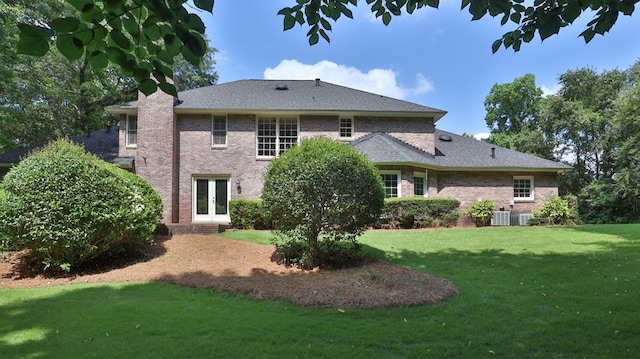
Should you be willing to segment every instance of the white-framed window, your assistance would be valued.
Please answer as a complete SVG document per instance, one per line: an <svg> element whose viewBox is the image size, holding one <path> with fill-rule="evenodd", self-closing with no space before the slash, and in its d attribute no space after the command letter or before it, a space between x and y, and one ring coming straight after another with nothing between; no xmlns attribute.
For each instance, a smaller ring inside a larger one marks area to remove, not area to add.
<svg viewBox="0 0 640 359"><path fill-rule="evenodd" d="M127 115L126 122L126 128L125 135L126 147L137 147L137 128L138 130L137 115Z"/></svg>
<svg viewBox="0 0 640 359"><path fill-rule="evenodd" d="M415 172L414 175L414 196L419 197L427 197L427 177L426 173L422 172Z"/></svg>
<svg viewBox="0 0 640 359"><path fill-rule="evenodd" d="M353 118L347 117L340 117L339 120L339 138L344 140L353 139L354 135L354 122Z"/></svg>
<svg viewBox="0 0 640 359"><path fill-rule="evenodd" d="M212 147L218 148L222 148L227 146L227 116L220 116L214 115L212 119Z"/></svg>
<svg viewBox="0 0 640 359"><path fill-rule="evenodd" d="M529 201L534 200L534 180L533 176L513 176L513 186L514 190L513 193L513 197L515 201Z"/></svg>
<svg viewBox="0 0 640 359"><path fill-rule="evenodd" d="M256 128L257 146L256 151L257 157L266 158L271 158L283 152L287 149L298 144L299 125L299 121L297 117L273 117L259 116L256 121Z"/></svg>
<svg viewBox="0 0 640 359"><path fill-rule="evenodd" d="M400 171L380 171L381 178L384 185L385 193L385 198L390 198L401 197L401 175Z"/></svg>

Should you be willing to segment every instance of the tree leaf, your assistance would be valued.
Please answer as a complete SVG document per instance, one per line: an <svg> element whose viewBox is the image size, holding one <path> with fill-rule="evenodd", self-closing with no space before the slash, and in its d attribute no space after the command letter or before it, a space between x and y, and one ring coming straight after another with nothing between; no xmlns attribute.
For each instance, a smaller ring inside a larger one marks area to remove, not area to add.
<svg viewBox="0 0 640 359"><path fill-rule="evenodd" d="M388 25L391 21L392 18L390 13L389 12L385 12L382 16L382 20L384 24L384 25Z"/></svg>
<svg viewBox="0 0 640 359"><path fill-rule="evenodd" d="M585 42L586 43L588 43L592 40L596 33L595 32L592 28L589 28L585 30L578 36L582 36L584 38Z"/></svg>
<svg viewBox="0 0 640 359"><path fill-rule="evenodd" d="M25 36L42 38L47 39L54 35L54 32L50 29L45 28L40 26L36 26L24 23L19 23L18 28L20 32L20 37Z"/></svg>
<svg viewBox="0 0 640 359"><path fill-rule="evenodd" d="M147 78L148 79L145 79L140 82L138 87L141 92L147 96L148 96L152 94L157 91L157 85L155 81L151 79Z"/></svg>
<svg viewBox="0 0 640 359"><path fill-rule="evenodd" d="M320 20L322 27L326 30L331 31L332 29L331 25L326 19L322 18L321 17L321 22Z"/></svg>
<svg viewBox="0 0 640 359"><path fill-rule="evenodd" d="M188 14L186 19L186 23L194 30L202 34L204 34L206 29L205 25L199 16L198 16L194 14Z"/></svg>
<svg viewBox="0 0 640 359"><path fill-rule="evenodd" d="M105 52L100 51L96 51L91 53L90 53L88 58L89 62L94 69L102 69L107 67L109 62L109 60Z"/></svg>
<svg viewBox="0 0 640 359"><path fill-rule="evenodd" d="M63 18L57 18L51 21L51 26L55 31L63 33L73 32L77 30L80 24L80 20L74 17L65 17Z"/></svg>
<svg viewBox="0 0 640 359"><path fill-rule="evenodd" d="M569 1L565 7L563 8L562 15L563 20L567 22L568 23L573 23L581 13L582 11L577 1Z"/></svg>
<svg viewBox="0 0 640 359"><path fill-rule="evenodd" d="M60 36L56 41L56 46L62 55L70 61L74 61L80 58L84 53L84 47L81 41L73 36L68 35L66 36Z"/></svg>
<svg viewBox="0 0 640 359"><path fill-rule="evenodd" d="M164 82L166 83L160 83L158 86L162 91L166 93L175 97L179 97L178 96L177 90L173 84L168 83Z"/></svg>
<svg viewBox="0 0 640 359"><path fill-rule="evenodd" d="M112 29L110 33L109 32L109 37L116 45L125 50L129 50L133 47L131 42L120 30L116 29Z"/></svg>
<svg viewBox="0 0 640 359"><path fill-rule="evenodd" d="M110 61L119 66L124 67L126 64L128 59L126 53L119 48L117 47L110 46L105 49L105 53Z"/></svg>
<svg viewBox="0 0 640 359"><path fill-rule="evenodd" d="M521 13L517 12L515 12L510 15L510 17L511 21L517 24L519 24L521 20Z"/></svg>
<svg viewBox="0 0 640 359"><path fill-rule="evenodd" d="M308 41L310 45L314 45L318 43L319 39L319 37L318 33L314 33L309 36L309 40Z"/></svg>
<svg viewBox="0 0 640 359"><path fill-rule="evenodd" d="M285 31L290 29L294 27L296 23L296 18L290 15L285 15L284 19L283 20L283 27Z"/></svg>
<svg viewBox="0 0 640 359"><path fill-rule="evenodd" d="M170 56L175 56L181 53L181 49L182 45L180 41L176 36L172 34L168 34L163 37L165 45L165 48Z"/></svg>
<svg viewBox="0 0 640 359"><path fill-rule="evenodd" d="M319 32L322 37L329 43L330 43L330 39L329 37L326 33L324 29L320 29Z"/></svg>
<svg viewBox="0 0 640 359"><path fill-rule="evenodd" d="M49 43L47 39L40 37L28 36L21 34L17 44L17 48L16 49L17 53L22 54L36 56L41 57L45 55L49 50Z"/></svg>
<svg viewBox="0 0 640 359"><path fill-rule="evenodd" d="M499 49L502 44L502 39L499 39L495 41L494 42L492 45L492 53L496 53Z"/></svg>
<svg viewBox="0 0 640 359"><path fill-rule="evenodd" d="M93 0L66 0L66 2L73 6L75 8L79 11L82 11L85 6L93 3Z"/></svg>
<svg viewBox="0 0 640 359"><path fill-rule="evenodd" d="M203 10L207 11L211 13L213 11L214 1L215 0L194 0L194 4L199 8Z"/></svg>
<svg viewBox="0 0 640 359"><path fill-rule="evenodd" d="M92 23L100 23L104 18L102 11L98 6L92 3L89 3L82 8L82 14L81 16L84 21Z"/></svg>
<svg viewBox="0 0 640 359"><path fill-rule="evenodd" d="M123 6L125 2L124 0L105 0L103 1L105 9L121 9Z"/></svg>

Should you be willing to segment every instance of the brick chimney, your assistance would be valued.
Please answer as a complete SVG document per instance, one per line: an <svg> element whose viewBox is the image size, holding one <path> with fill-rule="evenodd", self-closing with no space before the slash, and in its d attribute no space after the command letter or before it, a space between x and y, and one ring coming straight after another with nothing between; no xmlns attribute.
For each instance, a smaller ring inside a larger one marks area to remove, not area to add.
<svg viewBox="0 0 640 359"><path fill-rule="evenodd" d="M138 92L138 114L137 149L135 159L136 173L149 182L162 198L163 202L163 223L172 223L178 221L177 193L174 179L176 171L175 165L176 117L174 111L174 97L159 90L148 96Z"/></svg>

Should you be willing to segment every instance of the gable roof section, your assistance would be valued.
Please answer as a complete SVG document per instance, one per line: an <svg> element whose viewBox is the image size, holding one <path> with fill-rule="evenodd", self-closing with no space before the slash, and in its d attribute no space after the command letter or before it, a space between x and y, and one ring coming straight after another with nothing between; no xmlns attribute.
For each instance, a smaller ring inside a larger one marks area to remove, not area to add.
<svg viewBox="0 0 640 359"><path fill-rule="evenodd" d="M201 112L215 110L231 113L236 113L249 111L260 112L294 111L304 113L345 112L363 114L390 114L397 115L434 117L434 122L445 115L446 111L351 88L320 81L308 80L241 80L178 92L178 102L175 107L176 113ZM137 101L107 107L110 112L120 112L137 108Z"/></svg>
<svg viewBox="0 0 640 359"><path fill-rule="evenodd" d="M369 160L377 164L401 164L414 165L439 170L480 171L562 171L572 169L568 165L512 150L489 143L473 139L436 129L435 134L435 142L436 152L435 156L425 152L411 145L385 133L374 133L365 136L351 143L354 148L367 156Z"/></svg>
<svg viewBox="0 0 640 359"><path fill-rule="evenodd" d="M118 136L119 126L95 131L81 135L71 137L72 142L83 145L86 150L107 162L114 163L126 168L131 168L133 161L133 157L118 157ZM43 146L35 146L16 150L0 154L0 165L14 165L18 163L34 149Z"/></svg>
<svg viewBox="0 0 640 359"><path fill-rule="evenodd" d="M434 156L418 148L385 133L380 132L376 132L364 136L352 142L351 145L359 152L366 155L369 160L374 163L379 164L412 163L413 164L435 166L436 160Z"/></svg>

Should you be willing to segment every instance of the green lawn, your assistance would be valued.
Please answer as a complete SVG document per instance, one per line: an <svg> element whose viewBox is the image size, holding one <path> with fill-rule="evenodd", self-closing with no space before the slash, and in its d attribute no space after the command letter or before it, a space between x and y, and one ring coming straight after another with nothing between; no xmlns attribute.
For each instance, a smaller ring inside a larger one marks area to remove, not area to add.
<svg viewBox="0 0 640 359"><path fill-rule="evenodd" d="M366 252L379 258L449 279L460 289L460 295L444 303L431 306L370 310L301 308L285 302L259 301L244 296L156 283L63 286L41 289L0 289L0 358L398 358L491 358L634 358L640 350L640 224L572 227L519 227L367 232L362 239ZM224 235L263 243L269 239L266 232L233 231Z"/></svg>

